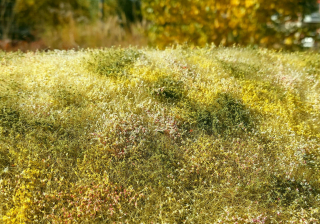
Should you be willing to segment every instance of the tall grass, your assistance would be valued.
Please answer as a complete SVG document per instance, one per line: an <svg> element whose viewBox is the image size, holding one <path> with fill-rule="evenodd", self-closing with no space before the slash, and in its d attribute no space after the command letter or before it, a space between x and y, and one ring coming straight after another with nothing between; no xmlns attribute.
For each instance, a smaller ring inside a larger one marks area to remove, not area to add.
<svg viewBox="0 0 320 224"><path fill-rule="evenodd" d="M0 50L9 51L24 51L22 52L41 50L48 50L59 49L63 50L85 48L99 48L117 46L127 47L134 46L144 47L148 45L148 40L146 34L148 23L145 21L137 22L129 24L120 21L119 17L115 16L108 16L106 19L93 21L78 21L71 17L69 18L67 23L53 27L50 26L41 28L38 35L37 40L30 42L26 41L12 40L0 41Z"/></svg>
<svg viewBox="0 0 320 224"><path fill-rule="evenodd" d="M116 46L128 47L129 46L145 46L149 43L145 34L147 25L145 21L133 23L127 26L122 26L118 17L114 16L110 16L103 21L87 22L78 22L71 18L69 22L63 26L47 29L41 36L46 46L50 47L52 49L58 49L87 48L96 48Z"/></svg>
<svg viewBox="0 0 320 224"><path fill-rule="evenodd" d="M24 53L0 53L0 217L4 223L218 223L318 223L320 219L320 171L320 109L319 105L320 55L313 53L284 53L261 49L208 47L191 49L183 46L161 51L151 49L115 48L96 50L34 52Z"/></svg>

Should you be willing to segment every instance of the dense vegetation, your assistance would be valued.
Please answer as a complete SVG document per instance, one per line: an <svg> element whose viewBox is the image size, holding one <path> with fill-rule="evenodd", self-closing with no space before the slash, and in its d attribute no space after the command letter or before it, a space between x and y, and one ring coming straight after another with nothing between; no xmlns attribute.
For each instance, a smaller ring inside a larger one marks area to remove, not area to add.
<svg viewBox="0 0 320 224"><path fill-rule="evenodd" d="M2 223L157 223L320 223L320 189L320 93L319 89L320 73L320 55L313 53L285 53L261 49L237 48L217 48L213 46L192 49L184 45L162 51L136 48L72 51L65 51L0 53L0 217Z"/></svg>
<svg viewBox="0 0 320 224"><path fill-rule="evenodd" d="M270 48L280 46L290 49L295 49L299 46L301 38L311 34L307 32L316 32L317 27L300 26L297 22L303 20L304 16L316 10L316 0L271 0L267 1L263 0L231 0L227 1L215 0L203 0L199 1L185 0L142 0L142 11L145 18L152 22L148 34L149 40L154 44L163 47L173 43L182 43L186 42L199 46L204 46L208 43L214 43L217 45L231 46L235 43L245 45L249 44L262 46ZM276 19L271 19L274 15Z"/></svg>
<svg viewBox="0 0 320 224"><path fill-rule="evenodd" d="M95 0L0 0L0 49L10 50L8 42L13 39L12 45L18 45L14 41L21 40L29 41L42 40L41 44L54 49L70 49L79 47L108 47L114 45L128 45L133 44L158 46L162 49L171 44L182 44L186 42L195 46L204 46L208 43L214 43L218 45L231 46L236 44L261 46L271 48L283 48L293 50L301 49L301 40L306 37L316 37L320 26L303 23L305 16L318 10L317 0L271 0L267 1L261 0L203 0L199 1L191 0ZM29 49L35 48L29 45Z"/></svg>

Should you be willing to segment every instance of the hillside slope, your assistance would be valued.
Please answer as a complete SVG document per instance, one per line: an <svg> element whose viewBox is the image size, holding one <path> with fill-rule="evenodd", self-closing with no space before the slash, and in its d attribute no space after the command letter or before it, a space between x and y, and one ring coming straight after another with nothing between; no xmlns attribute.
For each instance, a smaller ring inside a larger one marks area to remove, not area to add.
<svg viewBox="0 0 320 224"><path fill-rule="evenodd" d="M320 223L320 102L320 55L313 53L281 53L262 49L209 47L200 49L191 49L181 46L174 49L160 50L136 48L95 50L16 53L0 53L0 217L4 223L112 223Z"/></svg>

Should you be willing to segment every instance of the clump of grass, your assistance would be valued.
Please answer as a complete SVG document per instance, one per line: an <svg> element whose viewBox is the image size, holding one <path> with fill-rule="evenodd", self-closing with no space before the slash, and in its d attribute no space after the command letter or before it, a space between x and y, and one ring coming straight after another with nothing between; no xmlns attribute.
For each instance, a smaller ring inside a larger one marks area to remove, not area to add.
<svg viewBox="0 0 320 224"><path fill-rule="evenodd" d="M213 103L206 108L201 109L196 111L196 120L199 128L206 130L209 133L218 135L229 136L234 134L240 130L246 131L247 129L248 131L252 128L250 126L252 122L250 116L249 110L245 108L243 104L228 94L224 93L219 93Z"/></svg>
<svg viewBox="0 0 320 224"><path fill-rule="evenodd" d="M130 48L126 49L120 48L113 48L106 50L97 50L91 52L91 60L88 61L88 69L101 75L104 75L110 77L119 77L127 75L127 70L135 61L142 54L136 49Z"/></svg>
<svg viewBox="0 0 320 224"><path fill-rule="evenodd" d="M317 54L275 52L262 49L224 48L209 47L195 50L180 46L162 51L152 49L118 48L99 50L63 51L28 53L0 53L4 59L0 63L0 216L2 223L32 222L41 223L99 223L103 222L140 223L293 223L297 222L318 223L320 219L319 176L320 115L318 102L320 93L317 84Z"/></svg>
<svg viewBox="0 0 320 224"><path fill-rule="evenodd" d="M0 111L0 116L1 126L3 130L2 134L7 135L8 135L11 130L14 129L15 129L14 131L18 132L23 131L20 126L20 128L17 127L17 123L18 124L20 119L20 115L19 112L11 108L3 107ZM19 129L21 130L17 130L17 128Z"/></svg>
<svg viewBox="0 0 320 224"><path fill-rule="evenodd" d="M219 62L221 63L223 69L228 73L236 78L241 78L254 79L258 74L258 70L253 64L249 63L240 62L234 61L224 61L220 60Z"/></svg>
<svg viewBox="0 0 320 224"><path fill-rule="evenodd" d="M167 102L174 101L178 101L182 99L183 95L184 89L182 81L177 81L169 77L159 77L157 81L156 81L154 85L154 89L152 93L153 95L163 101L169 101Z"/></svg>

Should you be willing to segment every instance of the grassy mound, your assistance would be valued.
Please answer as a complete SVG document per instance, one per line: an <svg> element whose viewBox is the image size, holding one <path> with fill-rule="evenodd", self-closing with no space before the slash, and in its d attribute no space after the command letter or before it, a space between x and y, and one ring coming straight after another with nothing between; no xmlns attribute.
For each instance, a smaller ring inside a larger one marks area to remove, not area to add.
<svg viewBox="0 0 320 224"><path fill-rule="evenodd" d="M287 53L239 48L218 48L212 47L197 49L179 47L162 51L148 49L117 49L24 53L0 53L0 212L3 223L164 223L320 223L320 89L320 55L313 53Z"/></svg>

